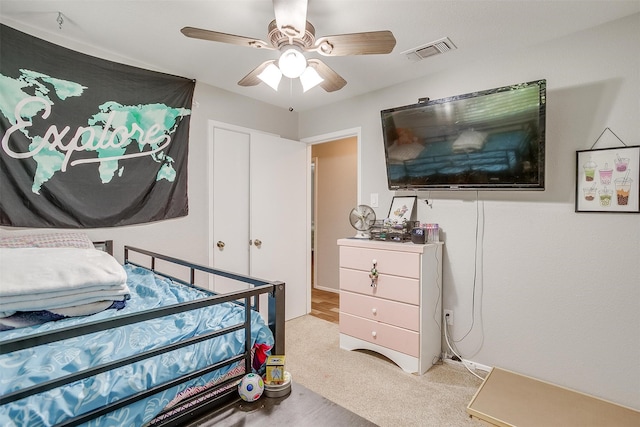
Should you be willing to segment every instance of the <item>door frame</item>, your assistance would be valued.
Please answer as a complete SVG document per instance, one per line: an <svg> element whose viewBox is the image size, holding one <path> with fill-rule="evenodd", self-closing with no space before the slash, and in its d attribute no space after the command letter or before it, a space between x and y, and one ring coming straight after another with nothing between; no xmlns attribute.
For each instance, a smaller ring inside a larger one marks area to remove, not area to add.
<svg viewBox="0 0 640 427"><path fill-rule="evenodd" d="M361 164L361 154L362 150L361 143L361 127L356 127L300 139L308 145L308 166L309 174L311 174L311 166L312 162L311 147L312 145L324 143L347 138L356 138L357 150L357 172L356 176L357 186L357 205L361 204L361 175L362 171ZM312 206L311 197L313 193L311 188L312 180L308 179L309 184L308 187L307 206L308 216L308 232L310 235L311 229L311 210ZM311 295L309 292L307 312L311 312ZM311 247L308 247L308 258L310 261L311 255ZM317 276L317 262L313 274ZM311 289L311 281L307 284Z"/></svg>
<svg viewBox="0 0 640 427"><path fill-rule="evenodd" d="M317 196L317 188L318 184L317 180L318 162L318 157L312 157L309 167L310 167L310 174L311 178L310 181L311 187L309 199L312 207L309 210L311 218L308 222L311 229L312 240L311 253L312 260L310 262L313 267L313 256L317 251L317 241L315 227L313 227L313 222L317 222L317 205L314 200ZM311 288L315 288L317 281L317 269L312 267L311 272Z"/></svg>
<svg viewBox="0 0 640 427"><path fill-rule="evenodd" d="M355 137L357 141L357 148L358 152L357 159L357 201L359 205L361 202L361 170L362 172L361 163L361 127L354 127L356 128L351 128L301 139L300 141L305 143L309 146L308 151L308 169L311 170L311 145L318 144L351 137ZM309 212L311 208L311 198L310 200L311 190L309 186L308 208Z"/></svg>

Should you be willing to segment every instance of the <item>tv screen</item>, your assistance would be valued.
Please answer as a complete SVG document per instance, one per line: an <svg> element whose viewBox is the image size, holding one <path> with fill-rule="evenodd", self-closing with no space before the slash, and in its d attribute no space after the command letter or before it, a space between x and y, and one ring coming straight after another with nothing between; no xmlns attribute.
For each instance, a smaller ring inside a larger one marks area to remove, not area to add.
<svg viewBox="0 0 640 427"><path fill-rule="evenodd" d="M435 100L427 100L414 104L381 111L384 145L389 190L413 189L418 190L476 190L509 189L544 190L545 163L544 158L545 146L546 80L534 81Z"/></svg>

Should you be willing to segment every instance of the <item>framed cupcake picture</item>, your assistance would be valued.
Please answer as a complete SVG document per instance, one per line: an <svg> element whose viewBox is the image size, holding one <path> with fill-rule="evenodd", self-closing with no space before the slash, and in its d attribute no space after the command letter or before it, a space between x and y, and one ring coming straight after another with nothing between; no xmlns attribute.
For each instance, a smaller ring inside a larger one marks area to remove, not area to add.
<svg viewBox="0 0 640 427"><path fill-rule="evenodd" d="M575 212L587 212L640 213L640 146L626 146L624 147L597 149L577 151Z"/></svg>

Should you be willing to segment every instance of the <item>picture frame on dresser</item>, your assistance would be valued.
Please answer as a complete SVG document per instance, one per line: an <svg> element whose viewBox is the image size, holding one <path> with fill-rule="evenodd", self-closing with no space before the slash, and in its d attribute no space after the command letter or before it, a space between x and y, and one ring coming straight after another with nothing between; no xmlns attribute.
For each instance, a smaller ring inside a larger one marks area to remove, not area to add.
<svg viewBox="0 0 640 427"><path fill-rule="evenodd" d="M405 221L409 222L412 218L415 204L416 204L417 196L394 196L389 210L388 219L392 221L392 222L401 223Z"/></svg>
<svg viewBox="0 0 640 427"><path fill-rule="evenodd" d="M640 213L640 146L629 146L576 151L576 179L575 212L624 213Z"/></svg>

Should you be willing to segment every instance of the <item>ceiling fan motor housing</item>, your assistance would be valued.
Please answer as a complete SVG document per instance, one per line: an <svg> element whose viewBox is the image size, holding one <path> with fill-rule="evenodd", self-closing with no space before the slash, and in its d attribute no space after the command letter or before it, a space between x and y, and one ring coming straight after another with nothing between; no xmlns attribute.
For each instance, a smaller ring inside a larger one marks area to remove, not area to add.
<svg viewBox="0 0 640 427"><path fill-rule="evenodd" d="M304 50L312 47L315 42L315 29L312 24L307 21L306 24L305 33L303 37L291 37L285 34L279 29L275 20L272 20L268 27L268 38L270 42L277 50L284 46L293 44L299 46Z"/></svg>

